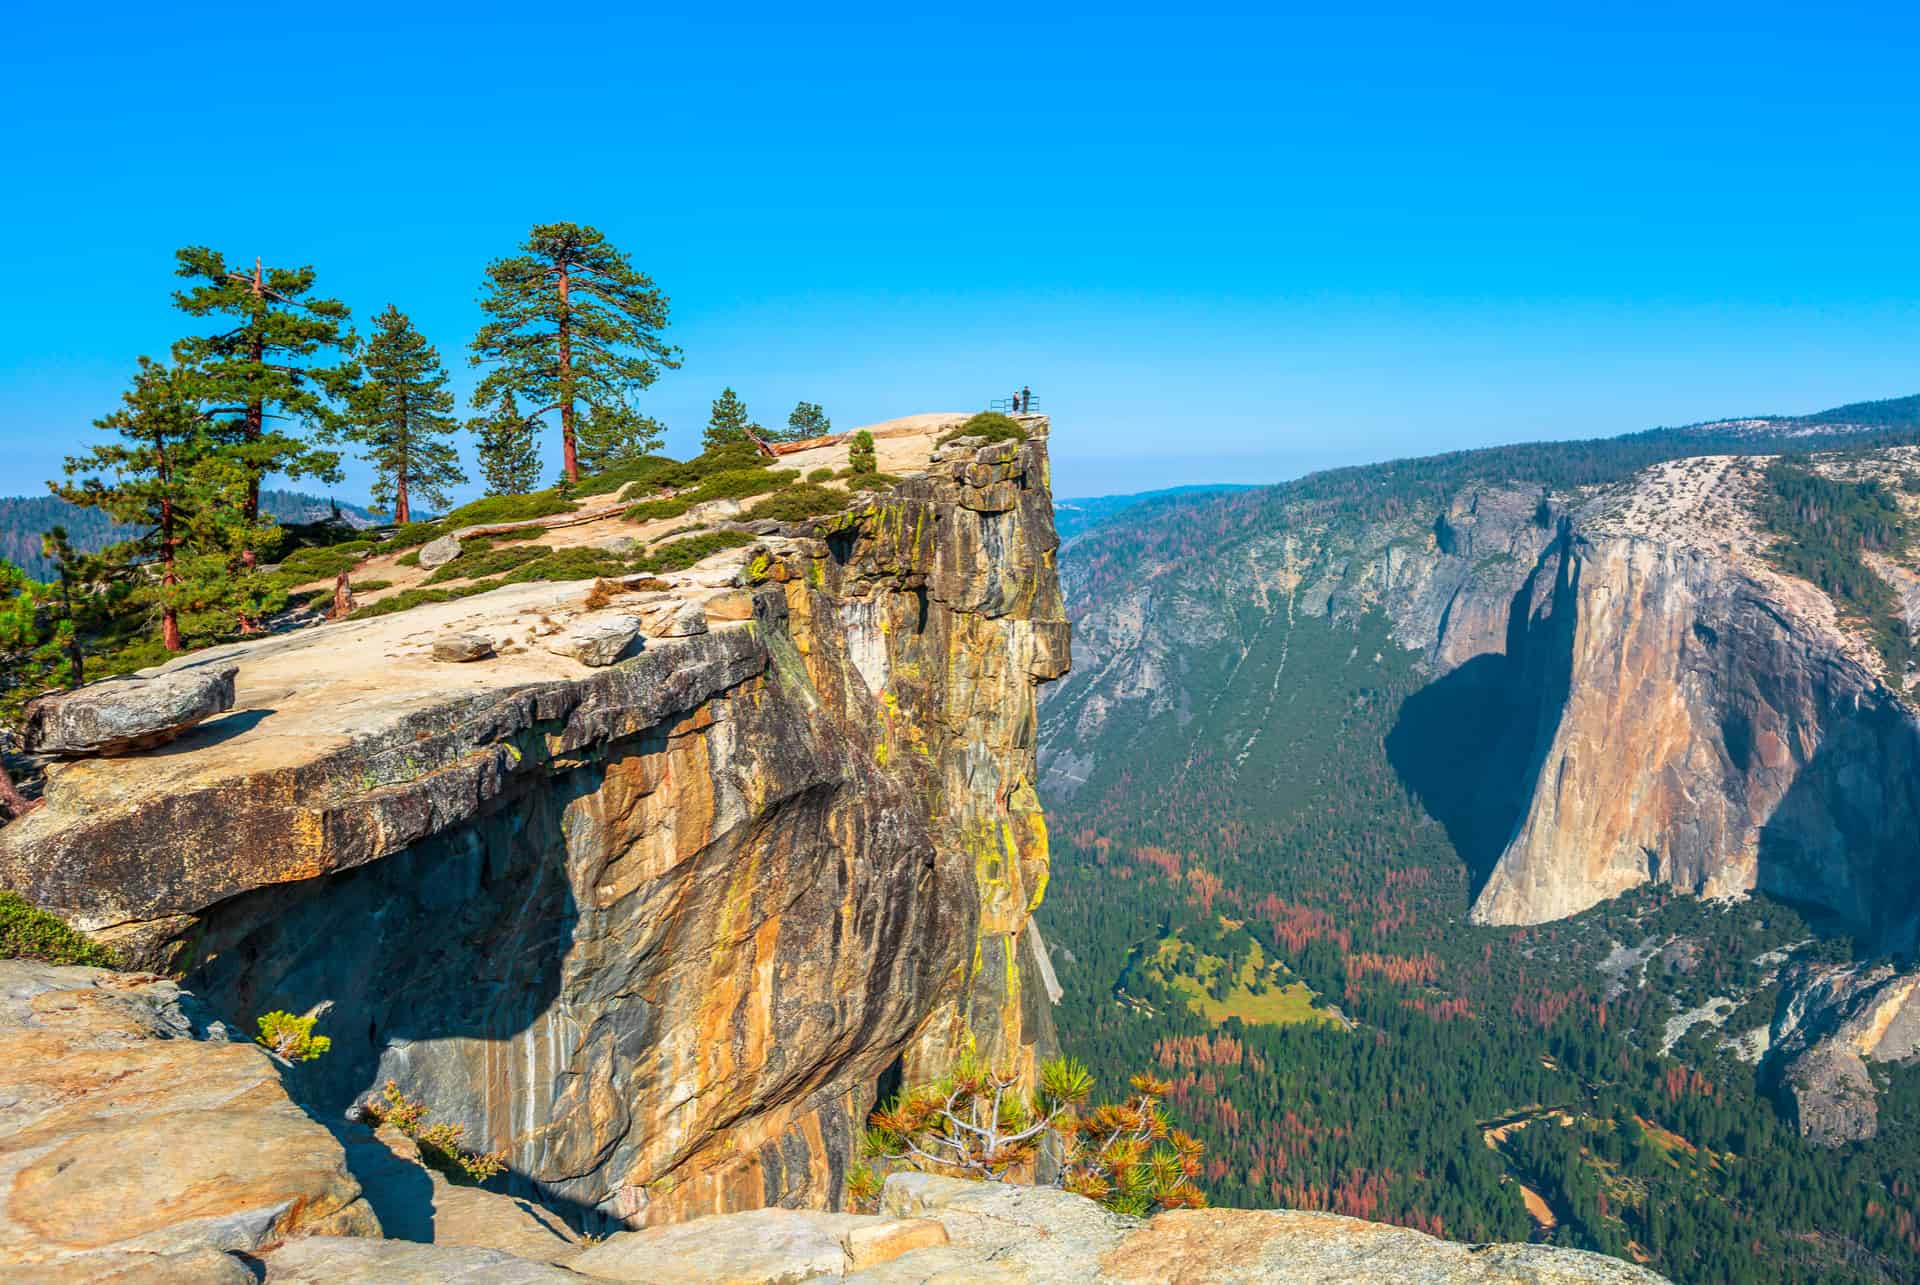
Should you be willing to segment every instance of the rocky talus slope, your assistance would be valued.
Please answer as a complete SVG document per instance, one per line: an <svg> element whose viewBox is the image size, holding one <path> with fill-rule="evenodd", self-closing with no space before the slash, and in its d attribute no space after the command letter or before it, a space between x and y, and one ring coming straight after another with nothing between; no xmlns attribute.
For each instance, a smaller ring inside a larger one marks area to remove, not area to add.
<svg viewBox="0 0 1920 1285"><path fill-rule="evenodd" d="M1051 787L1070 791L1088 775L1087 745L1120 720L1187 711L1200 696L1182 687L1183 652L1229 640L1231 617L1220 607L1350 622L1377 610L1433 680L1408 708L1450 711L1454 722L1425 732L1454 746L1412 779L1477 875L1472 917L1484 924L1535 924L1571 916L1628 889L1654 882L1704 896L1737 897L1757 888L1806 906L1870 950L1911 959L1920 945L1920 737L1910 674L1890 674L1861 629L1816 587L1774 568L1755 512L1767 456L1706 456L1661 463L1617 485L1565 492L1473 482L1440 507L1360 520L1303 504L1275 526L1219 554L1205 575L1156 567L1097 601L1070 588L1079 658L1076 675L1052 694L1041 768ZM1782 1005L1775 1041L1798 1057L1852 1017L1857 999L1832 1012L1822 997L1861 993L1855 970L1804 969L1791 980L1807 1003ZM1905 1060L1920 1052L1899 1014L1912 992L1875 977L1872 1036L1823 1046L1851 1084L1865 1083L1860 1057ZM1861 456L1819 456L1815 468L1839 480L1878 475L1893 484L1920 465L1916 448L1894 447ZM1803 1129L1830 1140L1872 1132L1871 1112L1837 1111L1793 1088L1804 1100ZM1920 623L1920 575L1884 557L1874 564L1901 597L1910 627ZM1833 1084L1832 1077L1787 1073L1784 1085ZM1892 485L1910 515L1920 515L1920 496Z"/></svg>

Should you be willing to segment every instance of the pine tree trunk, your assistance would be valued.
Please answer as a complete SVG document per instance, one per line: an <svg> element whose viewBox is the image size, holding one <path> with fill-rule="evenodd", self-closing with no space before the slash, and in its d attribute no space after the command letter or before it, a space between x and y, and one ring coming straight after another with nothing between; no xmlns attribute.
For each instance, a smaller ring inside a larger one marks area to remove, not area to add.
<svg viewBox="0 0 1920 1285"><path fill-rule="evenodd" d="M562 421L564 474L569 482L577 482L579 477L575 431L574 382L571 358L570 315L570 279L567 267L563 262L559 267L559 297L560 301L558 335L559 361L559 394Z"/></svg>
<svg viewBox="0 0 1920 1285"><path fill-rule="evenodd" d="M163 591L172 588L177 582L175 553L173 502L171 498L163 498L161 502L161 540L163 573L162 578ZM176 609L170 601L163 605L162 614L163 645L170 652L180 652L183 646Z"/></svg>
<svg viewBox="0 0 1920 1285"><path fill-rule="evenodd" d="M42 800L30 800L20 794L4 764L0 762L0 807L4 807L16 820L40 806Z"/></svg>
<svg viewBox="0 0 1920 1285"><path fill-rule="evenodd" d="M264 401L254 398L247 403L244 432L245 440L250 444L258 441L264 432ZM243 516L250 528L256 522L259 510L260 478L259 471L249 464L249 478ZM264 340L256 330L249 347L250 360L256 368L264 363ZM256 258L251 290L256 299L264 298L264 284L260 258ZM250 573L256 565L256 551L249 546L242 551L241 562ZM250 632L249 622L242 618L243 632Z"/></svg>
<svg viewBox="0 0 1920 1285"><path fill-rule="evenodd" d="M408 461L407 456L407 418L403 408L399 426L399 439L400 450L396 472L395 518L398 525L405 526L410 522L410 509L407 484Z"/></svg>

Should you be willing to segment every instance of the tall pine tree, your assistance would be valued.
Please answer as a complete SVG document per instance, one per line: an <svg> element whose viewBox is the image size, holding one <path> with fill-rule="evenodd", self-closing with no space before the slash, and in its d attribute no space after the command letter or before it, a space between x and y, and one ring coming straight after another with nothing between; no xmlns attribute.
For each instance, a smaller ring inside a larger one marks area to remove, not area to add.
<svg viewBox="0 0 1920 1285"><path fill-rule="evenodd" d="M399 309L391 305L375 319L376 329L360 360L363 377L346 398L346 436L364 447L364 457L376 470L371 501L377 509L391 509L398 524L411 522L415 497L444 508L450 501L449 488L466 482L451 435L458 426L452 414L454 400L437 352Z"/></svg>
<svg viewBox="0 0 1920 1285"><path fill-rule="evenodd" d="M789 415L784 440L799 441L830 434L832 430L830 421L821 405L801 400Z"/></svg>
<svg viewBox="0 0 1920 1285"><path fill-rule="evenodd" d="M219 318L215 333L183 339L175 346L175 359L192 372L192 392L213 424L225 450L247 476L241 516L248 525L258 521L261 480L271 473L336 482L339 478L337 453L318 448L299 431L325 435L336 426L329 402L349 390L354 373L351 361L326 366L322 358L351 349L352 337L341 330L350 315L344 303L310 296L316 275L311 267L264 269L257 257L251 273L233 270L218 252L198 245L176 251L176 275L195 284L174 294L176 305L191 316ZM251 546L241 553L249 569L256 559Z"/></svg>
<svg viewBox="0 0 1920 1285"><path fill-rule="evenodd" d="M45 691L77 685L81 680L72 617L63 610L58 588L36 582L11 562L0 560L0 728L18 734L25 703ZM16 819L40 805L20 794L4 762L0 760L0 806Z"/></svg>
<svg viewBox="0 0 1920 1285"><path fill-rule="evenodd" d="M678 368L678 350L659 337L668 323L668 298L596 229L565 222L534 226L518 256L490 262L481 307L490 316L471 342L473 364L491 367L474 394L475 407L490 405L507 389L535 407L526 417L533 420L558 410L561 424L564 474L570 482L580 478L576 431L580 406L600 411L626 407L631 395L651 385L661 369Z"/></svg>
<svg viewBox="0 0 1920 1285"><path fill-rule="evenodd" d="M754 426L745 404L731 387L726 387L719 398L712 403L709 422L703 434L703 449L710 450L747 441L749 432Z"/></svg>
<svg viewBox="0 0 1920 1285"><path fill-rule="evenodd" d="M225 632L234 618L256 619L278 604L239 564L242 553L271 538L270 524L244 518L250 470L221 450L217 435L192 397L193 376L144 357L120 407L95 423L117 438L67 460L64 471L75 481L50 487L67 502L100 510L115 522L135 527L135 533L88 560L97 579L123 578L133 584L132 600L153 615L167 651L183 651L187 632L209 637Z"/></svg>
<svg viewBox="0 0 1920 1285"><path fill-rule="evenodd" d="M659 449L666 427L658 421L625 407L601 407L595 406L578 428L578 459L581 470L587 474L603 472L623 462L655 452Z"/></svg>
<svg viewBox="0 0 1920 1285"><path fill-rule="evenodd" d="M521 414L511 388L502 391L498 405L469 424L477 439L477 451L488 494L493 495L527 494L538 488L540 467L535 423Z"/></svg>

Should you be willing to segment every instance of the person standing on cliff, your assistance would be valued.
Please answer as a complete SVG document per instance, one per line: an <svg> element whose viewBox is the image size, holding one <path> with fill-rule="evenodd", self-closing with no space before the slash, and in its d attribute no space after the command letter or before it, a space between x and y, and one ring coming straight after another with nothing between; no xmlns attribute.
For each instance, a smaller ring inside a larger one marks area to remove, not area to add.
<svg viewBox="0 0 1920 1285"><path fill-rule="evenodd" d="M1024 386L1017 400L1019 412L1023 414L1030 413L1031 393L1030 386Z"/></svg>

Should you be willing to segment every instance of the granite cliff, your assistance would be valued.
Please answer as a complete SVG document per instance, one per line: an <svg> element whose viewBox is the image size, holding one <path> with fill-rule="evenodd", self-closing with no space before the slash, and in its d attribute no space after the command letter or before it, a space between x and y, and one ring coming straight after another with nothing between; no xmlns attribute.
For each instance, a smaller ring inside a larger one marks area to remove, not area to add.
<svg viewBox="0 0 1920 1285"><path fill-rule="evenodd" d="M792 525L659 581L640 578L588 603L585 584L535 584L188 656L175 667L237 667L235 708L150 753L54 765L42 809L0 832L0 881L115 946L129 963L173 975L238 1025L274 1008L319 1015L333 1052L293 1075L301 1099L334 1116L390 1078L464 1130L471 1147L504 1153L516 1185L592 1224L634 1226L762 1205L836 1205L845 1161L882 1076L926 1075L964 1046L1028 1069L1053 1043L1032 916L1047 883L1046 828L1032 787L1036 688L1068 668L1067 631L1056 580L1043 418L1023 442L935 444L958 417L926 417L876 429L888 467L911 476L839 516ZM543 645L612 617L650 624L638 655L598 669ZM491 657L459 665L434 660L433 643L454 635L487 639Z"/></svg>
<svg viewBox="0 0 1920 1285"><path fill-rule="evenodd" d="M1079 660L1073 677L1049 694L1040 763L1048 787L1071 794L1088 775L1100 740L1160 716L1184 722L1214 696L1187 678L1191 655L1208 648L1243 648L1268 622L1314 616L1350 626L1374 615L1426 676L1382 749L1469 866L1474 922L1530 926L1570 917L1633 888L1654 884L1705 897L1737 898L1758 889L1793 903L1865 952L1911 961L1920 942L1920 731L1908 674L1891 672L1858 622L1816 586L1776 569L1758 513L1766 455L1712 455L1658 462L1617 483L1574 487L1484 478L1463 481L1421 504L1274 498L1248 536L1202 556L1155 554L1119 577L1094 563L1066 569ZM1770 1067L1809 1136L1830 1142L1872 1133L1871 1093L1861 1059L1908 1060L1920 1052L1903 1016L1913 978L1810 965L1787 971ZM1920 450L1895 447L1815 458L1816 471L1844 482L1880 477L1912 517L1920 498L1900 483L1920 464ZM1920 619L1920 579L1906 559L1882 557L1873 565L1899 595L1909 629ZM1862 1006L1873 1013L1870 1038L1855 1031ZM1270 701L1287 700L1287 678L1276 677Z"/></svg>

